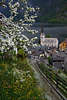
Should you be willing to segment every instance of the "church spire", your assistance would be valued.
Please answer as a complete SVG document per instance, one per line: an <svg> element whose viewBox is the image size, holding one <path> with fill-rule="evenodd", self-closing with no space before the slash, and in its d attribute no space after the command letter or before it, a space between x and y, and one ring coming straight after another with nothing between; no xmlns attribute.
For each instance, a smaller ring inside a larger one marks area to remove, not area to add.
<svg viewBox="0 0 67 100"><path fill-rule="evenodd" d="M45 38L44 30L44 26L42 25L41 24L41 29L40 36Z"/></svg>
<svg viewBox="0 0 67 100"><path fill-rule="evenodd" d="M45 36L44 32L44 28L45 27L41 26L41 30L40 37L40 43L41 45L45 43L42 42L44 42Z"/></svg>

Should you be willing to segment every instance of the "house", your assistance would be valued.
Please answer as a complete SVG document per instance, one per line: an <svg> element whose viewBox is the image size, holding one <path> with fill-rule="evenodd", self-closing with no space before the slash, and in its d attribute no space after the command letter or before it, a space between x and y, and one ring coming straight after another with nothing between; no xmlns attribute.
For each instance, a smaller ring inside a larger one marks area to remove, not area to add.
<svg viewBox="0 0 67 100"><path fill-rule="evenodd" d="M61 42L59 46L59 50L61 51L65 51L67 48L67 40L66 40L62 42Z"/></svg>
<svg viewBox="0 0 67 100"><path fill-rule="evenodd" d="M58 48L58 39L56 38L45 38L45 33L44 35L43 30L40 35L40 44L45 47L48 48Z"/></svg>
<svg viewBox="0 0 67 100"><path fill-rule="evenodd" d="M67 57L65 57L64 64L64 71L67 72Z"/></svg>
<svg viewBox="0 0 67 100"><path fill-rule="evenodd" d="M57 69L61 69L67 72L67 54L64 53L66 52L59 52L57 53L53 53L52 56L52 65Z"/></svg>

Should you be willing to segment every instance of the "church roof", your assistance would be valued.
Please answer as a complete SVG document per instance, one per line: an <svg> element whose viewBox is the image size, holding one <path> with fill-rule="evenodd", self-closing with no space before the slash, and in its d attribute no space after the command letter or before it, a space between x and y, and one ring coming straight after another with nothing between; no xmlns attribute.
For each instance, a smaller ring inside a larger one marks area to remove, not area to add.
<svg viewBox="0 0 67 100"><path fill-rule="evenodd" d="M50 40L55 41L59 39L55 38L45 38L45 40Z"/></svg>
<svg viewBox="0 0 67 100"><path fill-rule="evenodd" d="M59 40L56 38L44 38L44 41L47 42L57 42Z"/></svg>

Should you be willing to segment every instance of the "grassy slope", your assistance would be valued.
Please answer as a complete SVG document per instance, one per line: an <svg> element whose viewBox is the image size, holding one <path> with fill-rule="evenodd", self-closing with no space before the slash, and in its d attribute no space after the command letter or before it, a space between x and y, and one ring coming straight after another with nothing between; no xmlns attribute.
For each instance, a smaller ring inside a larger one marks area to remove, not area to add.
<svg viewBox="0 0 67 100"><path fill-rule="evenodd" d="M34 74L28 62L27 63L27 58L23 58L23 60L20 56L20 58L17 58L17 56L11 56L13 57L9 56L8 58L3 60L3 58L2 60L0 55L0 100L43 100L42 97L42 93L41 95L42 90L36 85L37 83L36 79L34 78Z"/></svg>

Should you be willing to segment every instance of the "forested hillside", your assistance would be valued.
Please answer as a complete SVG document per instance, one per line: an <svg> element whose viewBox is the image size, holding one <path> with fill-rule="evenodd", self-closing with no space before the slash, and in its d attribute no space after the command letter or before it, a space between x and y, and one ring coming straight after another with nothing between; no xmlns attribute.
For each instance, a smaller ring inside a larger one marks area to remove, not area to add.
<svg viewBox="0 0 67 100"><path fill-rule="evenodd" d="M58 23L67 23L67 0L32 0L34 1L31 0L35 6L39 6L40 8L40 17L39 17L41 22L45 22Z"/></svg>

